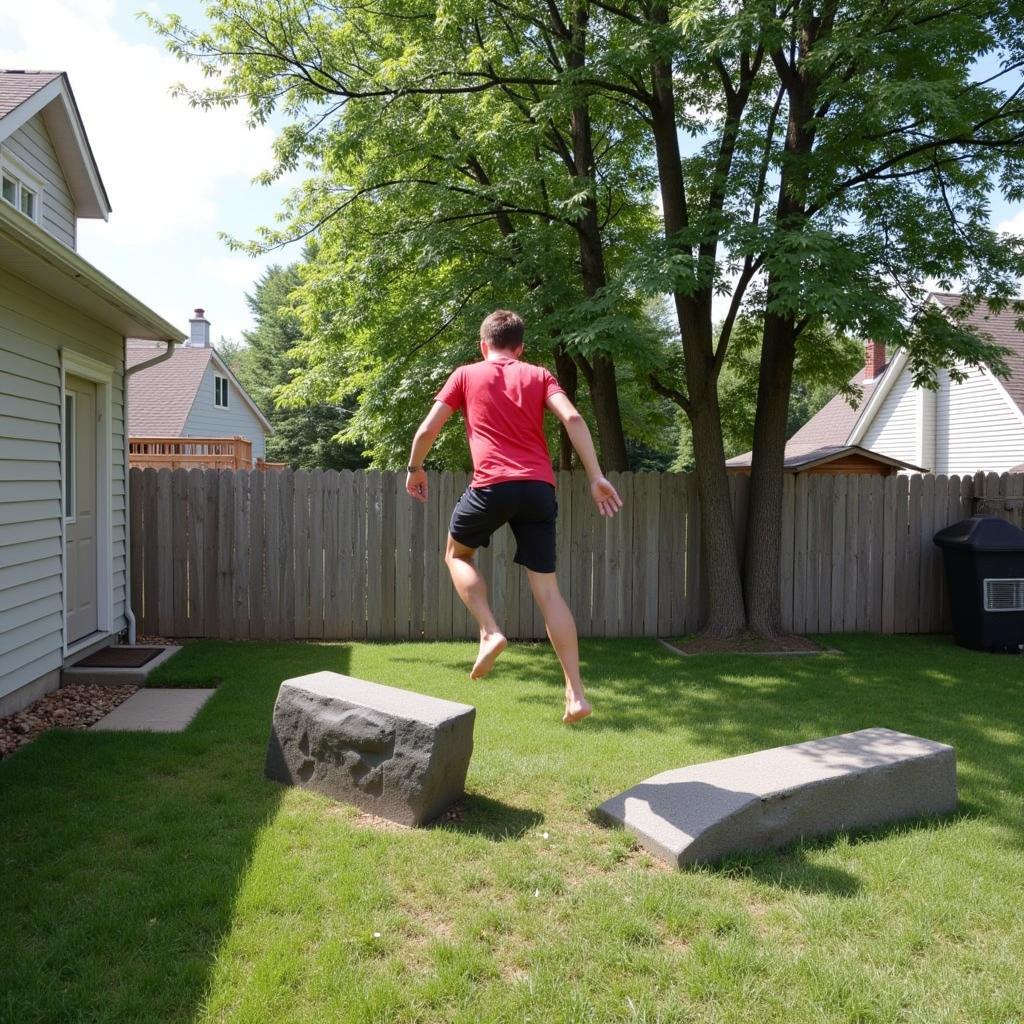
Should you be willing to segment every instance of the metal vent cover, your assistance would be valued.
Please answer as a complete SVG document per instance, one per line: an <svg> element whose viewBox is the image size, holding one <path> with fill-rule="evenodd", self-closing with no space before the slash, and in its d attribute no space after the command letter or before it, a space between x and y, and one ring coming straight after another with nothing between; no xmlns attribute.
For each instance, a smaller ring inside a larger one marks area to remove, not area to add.
<svg viewBox="0 0 1024 1024"><path fill-rule="evenodd" d="M984 579L984 610L994 612L1007 612L1024 611L1024 578L1017 579Z"/></svg>

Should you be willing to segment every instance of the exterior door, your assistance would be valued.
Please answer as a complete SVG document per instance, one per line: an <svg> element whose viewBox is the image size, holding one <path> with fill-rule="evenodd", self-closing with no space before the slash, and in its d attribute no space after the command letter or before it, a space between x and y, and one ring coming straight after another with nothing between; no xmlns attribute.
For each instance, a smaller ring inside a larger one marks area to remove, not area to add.
<svg viewBox="0 0 1024 1024"><path fill-rule="evenodd" d="M65 380L65 524L66 549L65 598L67 610L67 643L72 643L98 630L97 513L97 385L68 373Z"/></svg>

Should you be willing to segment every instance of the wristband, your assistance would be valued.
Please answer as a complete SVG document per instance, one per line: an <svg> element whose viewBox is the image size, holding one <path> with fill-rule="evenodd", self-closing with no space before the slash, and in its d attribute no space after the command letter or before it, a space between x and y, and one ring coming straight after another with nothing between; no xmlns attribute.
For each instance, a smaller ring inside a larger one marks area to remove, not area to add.
<svg viewBox="0 0 1024 1024"><path fill-rule="evenodd" d="M413 473L421 471L423 468L423 466L413 466L409 465L411 466L407 466L407 473Z"/></svg>

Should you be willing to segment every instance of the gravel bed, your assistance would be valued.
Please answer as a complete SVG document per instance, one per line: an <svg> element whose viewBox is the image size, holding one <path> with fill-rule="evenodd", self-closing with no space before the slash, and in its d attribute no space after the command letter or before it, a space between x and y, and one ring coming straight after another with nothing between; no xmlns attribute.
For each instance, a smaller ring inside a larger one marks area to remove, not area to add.
<svg viewBox="0 0 1024 1024"><path fill-rule="evenodd" d="M0 717L0 761L49 729L57 728L82 730L87 729L138 690L137 685L96 685L72 683L40 698L24 709L14 714Z"/></svg>

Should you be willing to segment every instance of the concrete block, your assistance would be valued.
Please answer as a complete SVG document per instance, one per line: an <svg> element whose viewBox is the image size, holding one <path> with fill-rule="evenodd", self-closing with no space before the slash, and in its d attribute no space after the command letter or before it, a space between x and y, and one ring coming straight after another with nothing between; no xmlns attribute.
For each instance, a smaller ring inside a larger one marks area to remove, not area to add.
<svg viewBox="0 0 1024 1024"><path fill-rule="evenodd" d="M957 804L955 751L951 746L884 728L874 728L667 771L652 777L606 801L597 809L604 818L633 832L649 852L676 866L719 860L737 851L779 847L796 839L953 811Z"/></svg>
<svg viewBox="0 0 1024 1024"><path fill-rule="evenodd" d="M183 732L204 704L216 691L212 689L184 688L145 688L139 690L93 725L92 729L98 731L130 731Z"/></svg>
<svg viewBox="0 0 1024 1024"><path fill-rule="evenodd" d="M282 682L276 701L265 769L267 778L315 790L401 824L418 825L434 819L462 795L472 750L475 707L328 672L320 672Z"/></svg>

